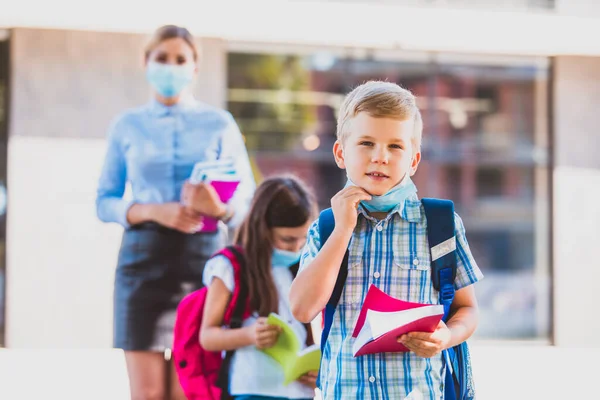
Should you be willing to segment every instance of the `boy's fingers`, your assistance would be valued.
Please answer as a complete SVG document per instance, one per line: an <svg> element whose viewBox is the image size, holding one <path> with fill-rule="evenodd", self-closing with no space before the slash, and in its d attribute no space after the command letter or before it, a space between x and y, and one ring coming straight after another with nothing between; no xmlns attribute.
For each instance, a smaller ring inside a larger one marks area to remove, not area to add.
<svg viewBox="0 0 600 400"><path fill-rule="evenodd" d="M430 350L435 347L432 343L424 341L418 340L412 340L409 342L405 342L405 345L413 350L417 349L424 350Z"/></svg>
<svg viewBox="0 0 600 400"><path fill-rule="evenodd" d="M431 341L431 337L432 335L431 333L421 332L412 332L408 334L408 337L412 339L415 339L427 341Z"/></svg>
<svg viewBox="0 0 600 400"><path fill-rule="evenodd" d="M344 196L346 198L356 196L370 196L364 189L356 187L351 187L349 191L345 193L344 194L343 198Z"/></svg>

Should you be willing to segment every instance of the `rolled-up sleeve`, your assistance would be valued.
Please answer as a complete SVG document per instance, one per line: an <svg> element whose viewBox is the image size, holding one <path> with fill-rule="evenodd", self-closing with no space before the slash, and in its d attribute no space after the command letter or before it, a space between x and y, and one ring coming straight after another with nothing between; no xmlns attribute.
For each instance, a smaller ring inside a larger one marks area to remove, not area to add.
<svg viewBox="0 0 600 400"><path fill-rule="evenodd" d="M319 252L321 247L319 231L318 226L318 220L315 220L311 225L307 234L307 240L301 255L299 273L303 270L315 259Z"/></svg>
<svg viewBox="0 0 600 400"><path fill-rule="evenodd" d="M104 222L116 222L126 228L129 226L127 219L127 212L133 201L123 199L127 177L126 164L121 141L123 126L124 125L122 119L118 119L112 125L109 131L108 138L108 146L97 189L96 206L97 217Z"/></svg>
<svg viewBox="0 0 600 400"><path fill-rule="evenodd" d="M244 219L249 209L250 205L256 186L249 158L242 135L237 124L229 112L227 115L228 123L227 127L221 141L221 150L220 159L232 158L235 162L236 170L240 176L240 183L233 197L228 205L234 210L234 215L228 222L229 228L237 227Z"/></svg>

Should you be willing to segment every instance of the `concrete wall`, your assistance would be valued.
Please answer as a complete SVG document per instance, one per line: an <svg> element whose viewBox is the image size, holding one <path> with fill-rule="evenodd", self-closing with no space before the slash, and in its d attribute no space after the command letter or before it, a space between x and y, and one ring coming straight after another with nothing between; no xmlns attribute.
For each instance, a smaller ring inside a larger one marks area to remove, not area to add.
<svg viewBox="0 0 600 400"><path fill-rule="evenodd" d="M554 191L553 217L554 297L554 323L555 343L560 346L599 346L597 339L600 334L600 319L594 317L600 279L599 261L594 256L600 241L598 226L600 219L600 208L597 203L600 196L600 158L597 153L600 147L600 58L570 57L558 57L555 62L554 91L554 141L555 167L553 177Z"/></svg>
<svg viewBox="0 0 600 400"><path fill-rule="evenodd" d="M14 348L106 348L112 346L112 304L113 278L121 231L120 226L102 224L96 219L94 206L96 185L105 151L105 133L110 120L123 109L146 102L149 98L149 90L144 79L142 50L146 37L142 35L64 31L18 29L12 32L12 98L8 168L9 199L7 273L7 346ZM225 97L225 52L223 43L218 40L204 40L202 74L196 87L197 98L216 105L223 105Z"/></svg>

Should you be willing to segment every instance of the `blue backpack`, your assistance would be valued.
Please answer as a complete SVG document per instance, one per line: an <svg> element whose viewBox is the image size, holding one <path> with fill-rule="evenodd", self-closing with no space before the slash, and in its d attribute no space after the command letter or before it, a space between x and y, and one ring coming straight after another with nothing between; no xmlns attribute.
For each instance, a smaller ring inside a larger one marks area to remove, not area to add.
<svg viewBox="0 0 600 400"><path fill-rule="evenodd" d="M454 221L454 204L451 200L431 199L424 198L422 202L428 223L428 239L431 252L431 269L433 286L439 293L439 301L444 307L444 322L448 320L450 308L455 294L454 283L457 267L455 230ZM443 362L446 369L444 391L444 400L474 400L475 394L469 350L466 341L442 352ZM330 331L335 311L344 287L348 271L348 251L346 251L332 294L323 313L323 327L321 341L322 354ZM319 232L322 246L330 236L335 226L334 214L330 208L321 212L319 219Z"/></svg>

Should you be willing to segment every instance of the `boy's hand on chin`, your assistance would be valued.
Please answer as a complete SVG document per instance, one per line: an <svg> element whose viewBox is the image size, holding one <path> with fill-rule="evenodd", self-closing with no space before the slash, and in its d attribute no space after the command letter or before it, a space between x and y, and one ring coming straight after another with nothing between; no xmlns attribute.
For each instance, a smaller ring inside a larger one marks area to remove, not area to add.
<svg viewBox="0 0 600 400"><path fill-rule="evenodd" d="M335 228L345 232L352 232L356 226L358 214L357 209L360 202L364 200L370 200L371 196L362 188L354 186L350 186L343 189L334 196L331 201L332 208L335 220Z"/></svg>

